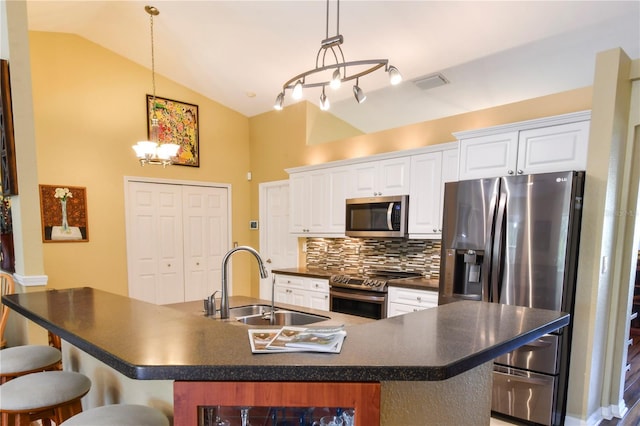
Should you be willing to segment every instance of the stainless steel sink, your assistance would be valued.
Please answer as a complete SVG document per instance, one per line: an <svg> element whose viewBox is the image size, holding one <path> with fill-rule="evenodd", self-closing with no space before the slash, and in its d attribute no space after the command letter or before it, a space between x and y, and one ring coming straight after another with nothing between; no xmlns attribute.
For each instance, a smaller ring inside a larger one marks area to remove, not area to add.
<svg viewBox="0 0 640 426"><path fill-rule="evenodd" d="M261 305L257 304L255 305L248 305L230 308L230 317L233 318L243 317L253 315L263 314L271 311L271 305Z"/></svg>
<svg viewBox="0 0 640 426"><path fill-rule="evenodd" d="M274 317L274 323L269 322L271 316L268 311L266 313L241 317L235 319L247 325L277 325L281 326L288 325L305 325L323 321L331 318L319 315L318 315L301 312L280 310L275 312Z"/></svg>

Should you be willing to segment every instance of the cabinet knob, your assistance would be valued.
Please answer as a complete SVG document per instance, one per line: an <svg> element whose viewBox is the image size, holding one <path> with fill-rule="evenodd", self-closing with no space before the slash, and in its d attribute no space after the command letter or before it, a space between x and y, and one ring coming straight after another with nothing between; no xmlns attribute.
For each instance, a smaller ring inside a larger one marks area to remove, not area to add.
<svg viewBox="0 0 640 426"><path fill-rule="evenodd" d="M200 265L199 262L196 262L196 266L199 266Z"/></svg>
<svg viewBox="0 0 640 426"><path fill-rule="evenodd" d="M434 227L433 232L437 232L439 231L435 228Z"/></svg>
<svg viewBox="0 0 640 426"><path fill-rule="evenodd" d="M421 302L421 297L419 296L416 298L418 302Z"/></svg>
<svg viewBox="0 0 640 426"><path fill-rule="evenodd" d="M168 267L172 267L171 266L170 262L169 264L167 264Z"/></svg>
<svg viewBox="0 0 640 426"><path fill-rule="evenodd" d="M514 171L512 170L508 170L508 174L511 175L515 174L514 173Z"/></svg>
<svg viewBox="0 0 640 426"><path fill-rule="evenodd" d="M272 262L272 261L270 258L266 260L266 263L271 264Z"/></svg>
<svg viewBox="0 0 640 426"><path fill-rule="evenodd" d="M522 174L524 173L523 170L518 170L517 173L521 175Z"/></svg>

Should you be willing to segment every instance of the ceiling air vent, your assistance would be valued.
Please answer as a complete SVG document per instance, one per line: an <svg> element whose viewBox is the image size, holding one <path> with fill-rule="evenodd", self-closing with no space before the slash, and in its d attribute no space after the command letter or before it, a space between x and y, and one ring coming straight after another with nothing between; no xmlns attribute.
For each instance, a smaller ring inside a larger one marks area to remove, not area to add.
<svg viewBox="0 0 640 426"><path fill-rule="evenodd" d="M416 86L422 90L427 90L444 85L450 82L440 73L436 73L427 76L421 77L412 81Z"/></svg>

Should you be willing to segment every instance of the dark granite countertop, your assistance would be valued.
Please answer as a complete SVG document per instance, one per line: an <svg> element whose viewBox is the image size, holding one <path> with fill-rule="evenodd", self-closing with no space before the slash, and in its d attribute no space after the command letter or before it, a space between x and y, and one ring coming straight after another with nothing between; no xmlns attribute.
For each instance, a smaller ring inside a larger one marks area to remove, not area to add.
<svg viewBox="0 0 640 426"><path fill-rule="evenodd" d="M340 271L334 270L328 270L313 268L300 267L291 268L275 269L272 271L274 274L291 275L296 275L314 278L318 278L329 279L333 275L344 273Z"/></svg>
<svg viewBox="0 0 640 426"><path fill-rule="evenodd" d="M248 327L233 320L223 321L202 317L200 301L177 305L180 309L155 305L99 290L86 288L44 291L3 296L2 301L12 309L130 378L145 379L203 381L430 381L447 379L480 365L527 342L568 324L569 315L556 312L480 302L463 301L387 319L374 321L327 312L333 320L346 323L347 338L340 354L306 353L252 354L247 335ZM231 297L231 306L264 301L243 297Z"/></svg>

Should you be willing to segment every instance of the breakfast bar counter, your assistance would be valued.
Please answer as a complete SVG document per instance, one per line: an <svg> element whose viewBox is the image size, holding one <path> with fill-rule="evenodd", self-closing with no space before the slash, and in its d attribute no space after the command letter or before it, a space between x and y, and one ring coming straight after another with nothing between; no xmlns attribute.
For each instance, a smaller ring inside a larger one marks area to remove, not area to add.
<svg viewBox="0 0 640 426"><path fill-rule="evenodd" d="M496 357L568 324L570 316L557 312L478 302L460 302L396 317L375 321L323 311L304 310L331 318L315 325L344 324L347 335L340 354L301 353L252 354L248 338L248 326L232 319L224 320L207 318L202 315L202 301L169 306L159 306L86 287L3 296L2 302L13 310L59 336L65 341L128 378L136 380L167 380L176 382L361 382L382 384L381 424L390 424L388 398L396 404L419 389L443 386L456 382L455 387L470 385L475 375L490 394L491 361ZM270 302L236 295L229 300L231 306ZM438 388L437 393L449 398L451 394ZM488 407L484 396L486 414L478 418L488 419ZM464 377L464 383L456 383L458 375ZM176 424L189 424L176 417Z"/></svg>

